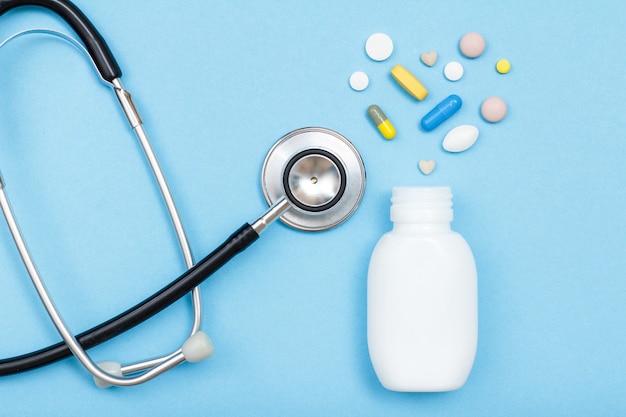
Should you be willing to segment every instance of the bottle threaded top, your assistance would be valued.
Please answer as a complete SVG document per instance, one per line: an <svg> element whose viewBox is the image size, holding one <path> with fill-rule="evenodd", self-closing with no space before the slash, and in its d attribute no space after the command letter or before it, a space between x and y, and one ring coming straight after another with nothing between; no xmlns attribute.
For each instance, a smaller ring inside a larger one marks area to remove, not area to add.
<svg viewBox="0 0 626 417"><path fill-rule="evenodd" d="M452 199L452 193L450 187L393 187L392 192L391 221L395 223L448 223L453 220Z"/></svg>

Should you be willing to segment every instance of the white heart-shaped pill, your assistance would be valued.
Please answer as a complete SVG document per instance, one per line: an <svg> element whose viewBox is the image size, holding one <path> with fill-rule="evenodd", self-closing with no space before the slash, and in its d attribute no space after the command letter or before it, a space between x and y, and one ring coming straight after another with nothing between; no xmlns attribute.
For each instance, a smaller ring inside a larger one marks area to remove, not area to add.
<svg viewBox="0 0 626 417"><path fill-rule="evenodd" d="M461 152L466 150L473 146L479 136L479 132L478 128L472 125L461 125L454 128L447 133L443 140L443 144L442 145L445 150L449 152Z"/></svg>
<svg viewBox="0 0 626 417"><path fill-rule="evenodd" d="M429 175L434 170L435 166L435 161L431 160L421 160L418 165L419 168L421 172L425 175Z"/></svg>

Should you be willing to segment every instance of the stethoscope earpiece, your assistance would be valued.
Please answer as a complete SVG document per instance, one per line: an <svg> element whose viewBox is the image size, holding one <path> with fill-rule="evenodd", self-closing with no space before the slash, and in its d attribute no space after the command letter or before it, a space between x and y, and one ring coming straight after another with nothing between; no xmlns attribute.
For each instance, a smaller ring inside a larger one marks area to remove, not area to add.
<svg viewBox="0 0 626 417"><path fill-rule="evenodd" d="M214 347L208 335L202 331L198 331L190 336L188 338L181 347L181 351L185 361L192 363L199 362L208 358L214 353ZM122 379L126 373L132 373L133 369L124 369L120 362L112 361L103 361L96 364L104 372L108 374ZM93 379L96 386L103 389L111 387L111 384L94 375Z"/></svg>

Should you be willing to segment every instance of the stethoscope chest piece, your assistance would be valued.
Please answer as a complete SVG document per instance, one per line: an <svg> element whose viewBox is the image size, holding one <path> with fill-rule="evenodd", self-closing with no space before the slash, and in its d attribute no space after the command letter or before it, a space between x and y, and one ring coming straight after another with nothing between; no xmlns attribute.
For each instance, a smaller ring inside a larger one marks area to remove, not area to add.
<svg viewBox="0 0 626 417"><path fill-rule="evenodd" d="M267 202L270 206L285 197L292 207L280 217L282 222L297 229L308 231L323 231L334 227L345 221L358 207L365 191L366 177L364 165L361 157L354 145L342 135L329 129L316 127L310 127L292 131L281 138L270 150L264 162L262 172L262 189Z"/></svg>

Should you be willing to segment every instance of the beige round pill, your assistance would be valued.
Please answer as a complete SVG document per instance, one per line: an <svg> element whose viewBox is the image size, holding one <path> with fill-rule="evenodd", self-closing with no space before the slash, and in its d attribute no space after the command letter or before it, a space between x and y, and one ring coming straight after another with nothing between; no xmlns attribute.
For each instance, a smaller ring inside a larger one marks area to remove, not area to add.
<svg viewBox="0 0 626 417"><path fill-rule="evenodd" d="M492 96L484 100L481 106L481 114L483 118L487 121L492 123L496 123L502 120L506 116L507 110L507 106L505 102L500 98L496 96Z"/></svg>
<svg viewBox="0 0 626 417"><path fill-rule="evenodd" d="M476 58L480 56L484 52L486 45L485 41L482 35L478 33L474 32L471 32L464 34L459 43L459 49L463 55L469 58Z"/></svg>

